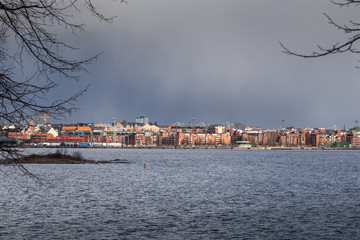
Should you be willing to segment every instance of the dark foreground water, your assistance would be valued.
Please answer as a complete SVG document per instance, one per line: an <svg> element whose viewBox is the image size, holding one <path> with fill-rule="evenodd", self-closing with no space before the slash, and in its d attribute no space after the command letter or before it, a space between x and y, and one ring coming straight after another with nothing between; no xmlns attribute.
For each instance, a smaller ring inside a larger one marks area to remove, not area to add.
<svg viewBox="0 0 360 240"><path fill-rule="evenodd" d="M132 164L86 165L28 165L28 169L43 179L42 184L20 175L18 171L12 167L0 167L6 173L0 173L0 239L360 239L360 151L249 151L227 150L130 150L84 149L82 154L93 159L105 160L118 158L131 160Z"/></svg>

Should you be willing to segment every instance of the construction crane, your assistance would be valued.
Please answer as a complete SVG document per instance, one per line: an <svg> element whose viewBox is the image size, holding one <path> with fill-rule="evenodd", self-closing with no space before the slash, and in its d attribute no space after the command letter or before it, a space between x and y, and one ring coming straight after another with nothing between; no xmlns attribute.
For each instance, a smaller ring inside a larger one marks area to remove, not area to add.
<svg viewBox="0 0 360 240"><path fill-rule="evenodd" d="M197 118L192 117L191 121L192 119L192 127L194 130L194 123L196 119Z"/></svg>
<svg viewBox="0 0 360 240"><path fill-rule="evenodd" d="M285 128L285 119L280 120L282 121L282 130L286 129Z"/></svg>
<svg viewBox="0 0 360 240"><path fill-rule="evenodd" d="M44 111L44 116L42 117L38 117L39 119L43 119L44 123L44 127L46 124L47 119L49 119L51 118L47 116L45 112Z"/></svg>

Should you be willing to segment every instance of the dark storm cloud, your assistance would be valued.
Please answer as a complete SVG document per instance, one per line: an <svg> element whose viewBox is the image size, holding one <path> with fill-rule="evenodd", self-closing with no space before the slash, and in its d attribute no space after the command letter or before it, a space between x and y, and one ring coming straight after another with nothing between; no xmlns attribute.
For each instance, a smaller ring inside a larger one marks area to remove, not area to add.
<svg viewBox="0 0 360 240"><path fill-rule="evenodd" d="M309 52L318 44L331 44L333 38L344 37L329 25L322 13L327 12L342 20L345 15L327 1L244 1L226 0L222 1L204 0L200 1L134 0L125 5L112 1L108 3L96 2L106 14L118 16L112 24L99 23L93 20L87 23L89 32L78 37L77 41L82 47L82 54L90 55L100 51L105 51L100 59L89 67L90 75L84 75L81 84L90 84L89 92L78 102L81 111L72 115L69 121L104 121L111 122L112 118L132 120L139 115L144 114L161 123L189 122L193 116L199 121L216 122L238 122L272 128L280 127L281 119L286 119L287 123L300 127L331 127L337 123L340 127L344 123L349 125L360 116L356 111L358 82L357 77L360 72L353 67L357 62L356 56L344 55L320 59L301 59L283 54L279 44L279 40L294 50Z"/></svg>

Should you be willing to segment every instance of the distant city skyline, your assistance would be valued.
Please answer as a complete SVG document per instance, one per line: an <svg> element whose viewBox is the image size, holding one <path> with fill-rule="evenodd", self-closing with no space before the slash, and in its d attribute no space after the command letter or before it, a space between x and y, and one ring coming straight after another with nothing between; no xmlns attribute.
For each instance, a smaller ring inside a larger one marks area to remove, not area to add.
<svg viewBox="0 0 360 240"><path fill-rule="evenodd" d="M91 123L95 124L98 123L109 124L126 122L130 123L139 124L144 124L148 123L153 124L155 123L160 126L163 125L189 126L193 125L198 127L202 126L206 127L212 125L242 124L241 125L255 128L270 129L281 129L294 127L300 129L312 128L325 129L335 129L333 128L342 129L351 129L355 127L359 127L359 121L354 119L354 124L346 126L345 124L341 125L334 125L329 127L325 126L311 126L303 127L297 126L288 122L283 119L279 121L279 127L272 127L268 128L261 126L256 125L249 123L245 123L240 121L234 122L227 121L221 122L195 121L197 120L195 118L191 118L189 122L184 122L178 121L167 123L160 120L155 120L145 115L140 115L132 119L126 119L114 118L104 121L86 121L76 122L62 121L54 119L53 124L77 124L82 123L87 124ZM51 118L45 115L43 116L38 116L37 123L41 123L44 119L48 120ZM51 120L47 123L51 124Z"/></svg>
<svg viewBox="0 0 360 240"><path fill-rule="evenodd" d="M273 147L278 148L290 147L290 149L307 149L314 147L317 149L321 148L342 149L346 148L359 149L360 145L360 129L357 124L356 128L342 130L335 127L333 129L317 128L298 129L293 127L285 128L285 123L282 119L282 129L270 129L254 128L238 124L229 123L212 125L203 123L195 124L194 122L187 124L178 123L169 125L158 126L149 122L149 118L145 116L136 117L136 122L117 122L115 117L113 123L105 123L89 124L81 123L69 125L57 124L52 125L48 124L46 114L36 119L43 119L43 124L30 123L23 126L1 126L1 142L12 145L20 145L38 147L48 146L53 147L105 147L132 148L136 147L163 148L175 148L179 147L192 148L198 147L203 148L211 147L257 149L269 149Z"/></svg>

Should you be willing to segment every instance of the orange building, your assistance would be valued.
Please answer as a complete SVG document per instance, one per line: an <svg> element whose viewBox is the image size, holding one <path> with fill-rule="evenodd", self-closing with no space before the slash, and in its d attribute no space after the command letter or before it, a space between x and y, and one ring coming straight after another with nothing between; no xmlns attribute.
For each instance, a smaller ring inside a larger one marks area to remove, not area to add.
<svg viewBox="0 0 360 240"><path fill-rule="evenodd" d="M82 137L76 136L63 135L63 136L49 138L48 141L50 143L74 143L85 142L85 138L81 136Z"/></svg>
<svg viewBox="0 0 360 240"><path fill-rule="evenodd" d="M21 132L8 132L8 136L9 138L22 139L28 139L27 135L25 133Z"/></svg>
<svg viewBox="0 0 360 240"><path fill-rule="evenodd" d="M230 145L231 143L231 137L229 133L227 134L204 133L188 133L178 132L175 134L171 134L167 135L167 142L171 144L168 145L183 146L204 145ZM166 138L163 138L163 144L165 139Z"/></svg>
<svg viewBox="0 0 360 240"><path fill-rule="evenodd" d="M46 133L36 133L32 135L31 136L31 141L35 143L42 143L49 142L49 138L50 139L54 137L52 134Z"/></svg>

